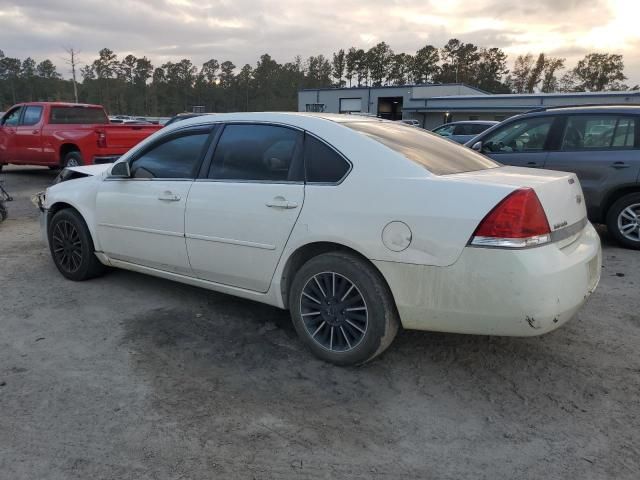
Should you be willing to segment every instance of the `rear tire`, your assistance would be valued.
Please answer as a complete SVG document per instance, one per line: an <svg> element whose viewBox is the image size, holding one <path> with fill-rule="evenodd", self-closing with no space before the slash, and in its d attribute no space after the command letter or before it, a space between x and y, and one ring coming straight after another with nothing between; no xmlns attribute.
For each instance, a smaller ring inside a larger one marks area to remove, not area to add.
<svg viewBox="0 0 640 480"><path fill-rule="evenodd" d="M57 212L49 222L48 231L48 238L51 254L55 264L62 275L68 279L75 281L87 280L101 275L105 272L106 268L95 255L94 245L89 231L82 217L74 209L64 209Z"/></svg>
<svg viewBox="0 0 640 480"><path fill-rule="evenodd" d="M84 164L82 156L79 151L73 151L68 153L64 156L63 163L63 168L81 166Z"/></svg>
<svg viewBox="0 0 640 480"><path fill-rule="evenodd" d="M636 249L640 249L640 192L626 195L616 201L608 210L606 221L609 232L619 244L627 248Z"/></svg>
<svg viewBox="0 0 640 480"><path fill-rule="evenodd" d="M334 252L316 256L305 263L294 277L289 294L289 306L293 323L300 338L315 355L325 361L339 365L356 365L368 362L384 351L391 343L397 333L400 322L392 295L382 276L371 264L350 253Z"/></svg>

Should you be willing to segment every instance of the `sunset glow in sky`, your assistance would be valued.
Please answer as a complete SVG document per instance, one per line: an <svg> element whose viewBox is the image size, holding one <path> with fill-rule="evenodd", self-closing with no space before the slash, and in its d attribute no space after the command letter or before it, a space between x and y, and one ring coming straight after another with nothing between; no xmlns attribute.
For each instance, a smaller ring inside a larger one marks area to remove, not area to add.
<svg viewBox="0 0 640 480"><path fill-rule="evenodd" d="M248 63L254 65L260 54L269 53L280 62L288 61L298 54L304 57L321 53L327 55L338 49L353 46L367 49L379 41L385 41L397 52L413 52L428 43L441 47L451 37L483 46L504 48L513 62L516 55L529 52L565 57L571 66L586 53L596 51L624 54L628 84L640 83L640 29L637 24L640 13L640 0L365 0L281 1L263 0L116 0L108 2L101 0L0 0L0 48L9 56L43 58L50 57L65 76L63 58L65 45L82 50L81 58L89 63L105 45L123 56L129 53L150 58L157 64L186 57L199 64L210 58L230 60L238 66Z"/></svg>

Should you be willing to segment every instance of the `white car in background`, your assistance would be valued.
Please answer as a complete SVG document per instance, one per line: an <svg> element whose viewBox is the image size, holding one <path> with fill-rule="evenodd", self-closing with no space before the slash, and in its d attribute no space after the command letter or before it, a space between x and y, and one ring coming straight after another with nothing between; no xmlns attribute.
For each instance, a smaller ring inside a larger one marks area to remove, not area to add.
<svg viewBox="0 0 640 480"><path fill-rule="evenodd" d="M600 240L587 218L581 188L574 174L503 166L475 152L430 133L375 118L322 114L270 113L239 113L195 117L160 130L123 156L116 164L69 168L38 199L43 211L43 226L56 267L69 280L85 280L103 273L106 265L133 270L289 309L298 335L319 358L338 364L358 364L372 359L389 345L399 328L491 335L530 336L546 333L569 321L595 288L600 276Z"/></svg>

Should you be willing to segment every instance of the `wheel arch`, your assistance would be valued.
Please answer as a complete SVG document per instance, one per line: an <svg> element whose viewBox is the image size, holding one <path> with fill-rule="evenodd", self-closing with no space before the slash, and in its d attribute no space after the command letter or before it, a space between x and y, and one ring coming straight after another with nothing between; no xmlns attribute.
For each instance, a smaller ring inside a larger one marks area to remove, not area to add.
<svg viewBox="0 0 640 480"><path fill-rule="evenodd" d="M332 252L337 252L350 253L370 265L383 281L390 293L395 307L395 298L387 280L382 272L376 265L363 254L351 247L332 241L315 241L297 247L287 258L280 277L280 294L284 308L288 308L289 294L290 287L296 272L310 259L321 254Z"/></svg>
<svg viewBox="0 0 640 480"><path fill-rule="evenodd" d="M614 203L624 196L633 193L640 193L640 186L639 182L634 184L628 184L611 191L607 193L600 209L598 222L606 223L609 210L613 205Z"/></svg>
<svg viewBox="0 0 640 480"><path fill-rule="evenodd" d="M76 152L81 153L80 147L76 144L66 142L68 143L64 143L60 146L59 153L59 162L61 166L63 161L66 155L72 152Z"/></svg>
<svg viewBox="0 0 640 480"><path fill-rule="evenodd" d="M54 215L60 211L66 209L70 209L76 212L84 222L86 226L92 241L95 247L97 248L96 235L92 228L91 224L87 220L86 216L82 212L82 211L72 204L65 201L56 201L47 209L46 224L46 230L47 236L50 222Z"/></svg>

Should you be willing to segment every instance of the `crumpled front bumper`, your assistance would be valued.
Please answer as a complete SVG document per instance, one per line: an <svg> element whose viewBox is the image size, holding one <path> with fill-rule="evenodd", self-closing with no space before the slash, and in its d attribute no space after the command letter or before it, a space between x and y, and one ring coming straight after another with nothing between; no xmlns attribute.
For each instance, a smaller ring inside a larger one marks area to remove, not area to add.
<svg viewBox="0 0 640 480"><path fill-rule="evenodd" d="M40 227L41 236L44 243L48 246L47 223L48 211L45 207L46 193L43 191L41 191L32 196L31 201L40 211L39 221Z"/></svg>

